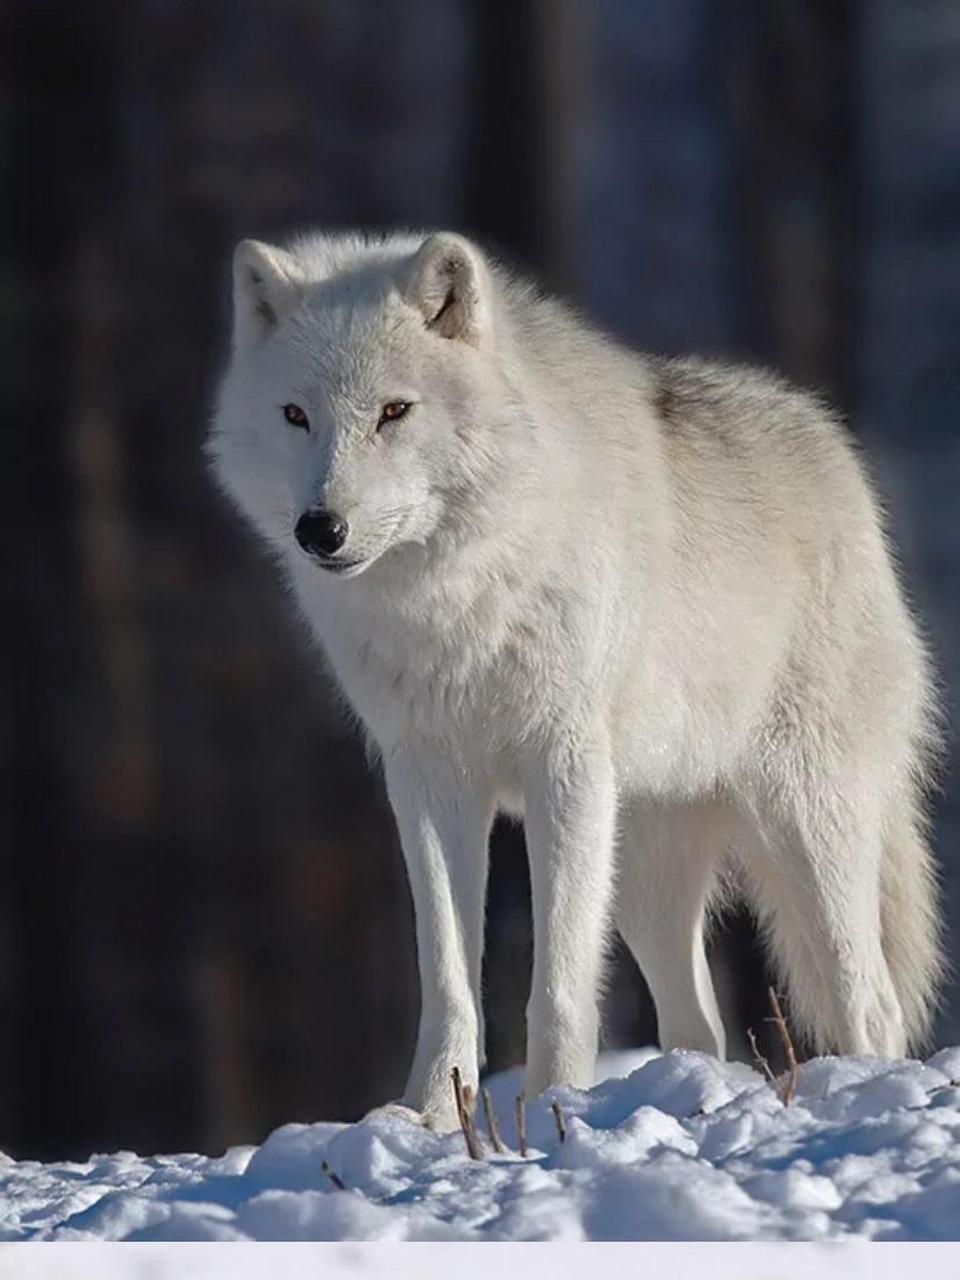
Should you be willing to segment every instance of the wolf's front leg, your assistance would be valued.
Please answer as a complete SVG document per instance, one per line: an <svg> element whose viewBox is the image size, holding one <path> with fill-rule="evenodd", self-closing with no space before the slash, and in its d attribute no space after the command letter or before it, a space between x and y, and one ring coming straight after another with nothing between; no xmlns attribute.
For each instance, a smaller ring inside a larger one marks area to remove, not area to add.
<svg viewBox="0 0 960 1280"><path fill-rule="evenodd" d="M534 930L534 965L528 1013L527 1092L531 1097L555 1082L587 1088L592 1082L596 1056L598 1020L596 1002L607 933L608 912L613 876L613 851L616 801L612 763L604 741L567 741L534 764L525 781L526 834L531 880Z"/></svg>
<svg viewBox="0 0 960 1280"><path fill-rule="evenodd" d="M492 795L463 778L443 759L422 753L394 755L385 766L387 789L398 827L414 902L421 991L421 1010L417 1045L403 1103L422 1112L428 1124L443 1131L458 1125L451 1080L452 1067L458 1066L465 1082L477 1090L482 1028L480 992L489 831L493 812Z"/></svg>

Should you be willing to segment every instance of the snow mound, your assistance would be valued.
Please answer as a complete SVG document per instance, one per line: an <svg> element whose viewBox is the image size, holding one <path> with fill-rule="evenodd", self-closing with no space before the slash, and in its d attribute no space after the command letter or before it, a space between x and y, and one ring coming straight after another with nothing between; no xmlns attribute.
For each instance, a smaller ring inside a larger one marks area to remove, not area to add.
<svg viewBox="0 0 960 1280"><path fill-rule="evenodd" d="M468 1159L461 1134L435 1135L396 1106L379 1109L357 1124L289 1124L277 1130L259 1147L233 1148L219 1159L187 1154L144 1158L125 1152L77 1163L16 1162L0 1155L0 1240L269 1241L310 1240L829 1240L852 1237L892 1240L960 1239L960 1048L942 1050L927 1062L824 1058L803 1065L796 1098L787 1108L754 1070L693 1053L609 1055L601 1064L619 1072L585 1093L560 1087L527 1107L528 1155L493 1155L481 1127L486 1153L482 1162ZM520 1076L512 1071L488 1081L506 1142L514 1147L513 1106ZM567 1131L561 1142L553 1109L557 1102Z"/></svg>

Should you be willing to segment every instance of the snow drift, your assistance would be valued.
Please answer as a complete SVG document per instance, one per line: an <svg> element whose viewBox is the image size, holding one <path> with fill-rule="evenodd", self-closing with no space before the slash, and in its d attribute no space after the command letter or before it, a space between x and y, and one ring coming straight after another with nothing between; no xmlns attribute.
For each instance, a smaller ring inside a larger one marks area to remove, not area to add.
<svg viewBox="0 0 960 1280"><path fill-rule="evenodd" d="M461 1133L437 1136L394 1107L377 1110L358 1124L289 1124L272 1133L260 1147L233 1148L218 1159L193 1154L143 1157L124 1152L76 1163L43 1164L0 1157L0 1239L77 1241L410 1240L826 1240L856 1237L890 1240L960 1239L960 1048L942 1050L927 1062L822 1058L801 1067L797 1097L788 1107L754 1070L694 1053L610 1055L604 1065L630 1073L603 1080L587 1093L559 1088L527 1107L528 1156L493 1154L487 1141L483 1161L469 1160ZM506 1143L515 1148L512 1105L520 1076L508 1072L489 1081ZM565 1141L560 1140L551 1102L558 1102L565 1124Z"/></svg>

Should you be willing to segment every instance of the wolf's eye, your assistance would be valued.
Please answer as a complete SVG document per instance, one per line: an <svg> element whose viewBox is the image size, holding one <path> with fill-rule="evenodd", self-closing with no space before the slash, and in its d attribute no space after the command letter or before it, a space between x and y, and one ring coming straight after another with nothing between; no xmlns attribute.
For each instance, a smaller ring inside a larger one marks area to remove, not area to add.
<svg viewBox="0 0 960 1280"><path fill-rule="evenodd" d="M409 402L398 401L388 403L383 407L380 418L377 425L378 430L384 426L387 422L394 422L404 417L408 412L411 406Z"/></svg>
<svg viewBox="0 0 960 1280"><path fill-rule="evenodd" d="M307 416L303 410L295 404L290 403L283 406L283 413L287 422L303 429L309 431L309 421Z"/></svg>

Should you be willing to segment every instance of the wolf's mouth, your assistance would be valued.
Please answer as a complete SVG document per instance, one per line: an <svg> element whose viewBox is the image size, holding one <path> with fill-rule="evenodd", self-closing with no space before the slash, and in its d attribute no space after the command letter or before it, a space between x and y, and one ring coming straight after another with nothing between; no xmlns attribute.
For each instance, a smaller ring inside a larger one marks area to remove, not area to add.
<svg viewBox="0 0 960 1280"><path fill-rule="evenodd" d="M335 574L344 574L351 570L355 570L366 564L366 560L360 559L347 561L317 556L311 557L316 565L326 571Z"/></svg>

